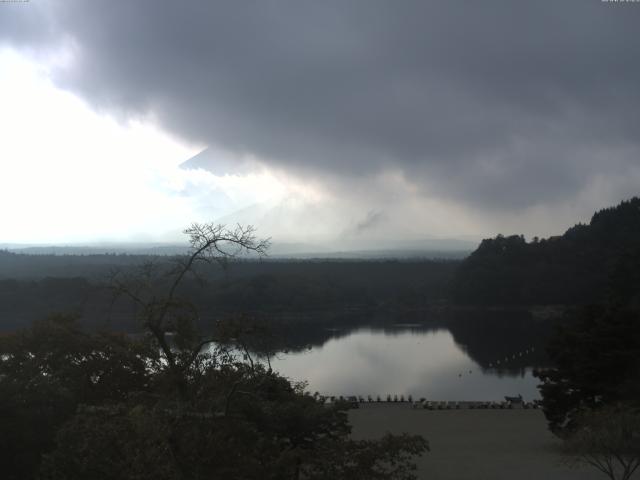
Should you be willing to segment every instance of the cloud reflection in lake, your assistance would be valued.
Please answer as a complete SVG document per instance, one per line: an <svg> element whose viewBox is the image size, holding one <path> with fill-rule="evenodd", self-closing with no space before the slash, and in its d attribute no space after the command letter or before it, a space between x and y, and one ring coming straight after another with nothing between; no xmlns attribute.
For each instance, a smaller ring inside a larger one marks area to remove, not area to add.
<svg viewBox="0 0 640 480"><path fill-rule="evenodd" d="M522 369L519 375L500 375L493 369L482 368L455 342L451 333L445 329L420 331L403 329L393 332L363 328L339 338L332 338L322 345L301 352L281 353L271 362L274 369L292 380L305 380L309 382L308 391L330 395L370 395L385 398L387 394L420 397L436 400L502 400L504 396L522 394L526 399L539 398L536 387L537 379L532 376L532 368Z"/></svg>

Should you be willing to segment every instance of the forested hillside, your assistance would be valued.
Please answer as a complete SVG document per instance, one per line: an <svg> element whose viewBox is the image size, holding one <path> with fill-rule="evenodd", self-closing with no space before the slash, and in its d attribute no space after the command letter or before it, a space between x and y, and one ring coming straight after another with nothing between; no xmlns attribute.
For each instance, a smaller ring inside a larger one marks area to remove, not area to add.
<svg viewBox="0 0 640 480"><path fill-rule="evenodd" d="M526 241L522 235L507 236L499 235L492 239L483 240L479 247L460 266L455 276L452 288L453 300L461 304L491 305L502 304L582 304L600 300L610 291L610 280L625 284L627 275L637 275L640 268L640 198L635 197L616 206L601 210L595 213L588 225L579 224L571 228L562 236Z"/></svg>

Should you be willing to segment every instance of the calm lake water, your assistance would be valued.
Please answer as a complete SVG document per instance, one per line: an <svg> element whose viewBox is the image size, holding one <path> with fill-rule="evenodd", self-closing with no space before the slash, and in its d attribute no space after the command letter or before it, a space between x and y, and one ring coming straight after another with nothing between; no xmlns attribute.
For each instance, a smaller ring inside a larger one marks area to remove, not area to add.
<svg viewBox="0 0 640 480"><path fill-rule="evenodd" d="M300 351L279 354L271 362L273 368L294 381L307 380L310 393L317 391L325 395L379 395L384 399L388 395L411 395L415 398L424 397L433 400L502 400L505 395L513 396L520 394L527 400L540 398L536 386L538 381L532 374L533 368L526 359L535 355L525 343L511 349L503 347L501 353L491 349L484 354L483 365L471 357L464 345L458 343L448 329L420 329L399 327L394 329L382 329L361 328L330 339L323 343Z"/></svg>

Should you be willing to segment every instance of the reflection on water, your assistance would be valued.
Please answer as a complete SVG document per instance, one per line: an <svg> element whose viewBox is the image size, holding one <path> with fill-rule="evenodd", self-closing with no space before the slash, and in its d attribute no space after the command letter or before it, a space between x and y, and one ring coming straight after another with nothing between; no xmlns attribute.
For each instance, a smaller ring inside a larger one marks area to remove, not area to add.
<svg viewBox="0 0 640 480"><path fill-rule="evenodd" d="M504 396L521 394L527 400L540 397L536 388L537 379L532 376L532 352L526 352L523 344L512 346L513 354L506 358L505 351L509 353L509 345L502 344L502 348L482 352L483 359L477 361L469 355L467 346L456 340L449 328L429 329L406 325L393 329L379 329L363 328L352 331L342 336L334 336L322 344L317 344L306 350L278 354L271 362L274 369L294 381L305 380L309 382L308 391L317 391L326 395L379 395L384 398L387 394L420 397L436 400L502 400ZM501 360L501 367L509 370L495 370L493 358Z"/></svg>

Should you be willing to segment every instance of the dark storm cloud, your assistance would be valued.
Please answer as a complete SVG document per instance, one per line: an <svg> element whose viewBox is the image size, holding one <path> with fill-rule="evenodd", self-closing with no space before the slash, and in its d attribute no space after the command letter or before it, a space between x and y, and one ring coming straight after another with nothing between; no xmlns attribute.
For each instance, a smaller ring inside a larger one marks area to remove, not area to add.
<svg viewBox="0 0 640 480"><path fill-rule="evenodd" d="M640 161L640 37L640 4L603 3L598 0L443 2L409 1L187 1L140 0L129 2L67 0L42 6L34 1L31 11L23 7L6 35L24 44L31 35L33 46L51 44L57 36L73 40L78 61L72 68L56 72L56 82L82 95L97 106L125 114L152 111L164 126L192 140L260 156L297 172L359 178L386 170L400 171L415 185L432 195L487 206L522 206L572 197L597 177L612 171L622 175ZM15 27L21 20L26 29Z"/></svg>

